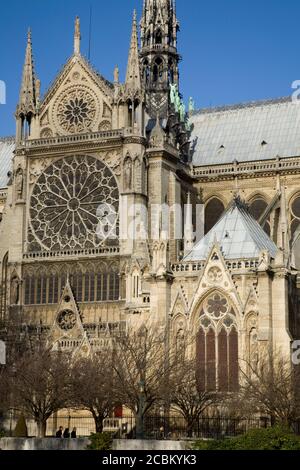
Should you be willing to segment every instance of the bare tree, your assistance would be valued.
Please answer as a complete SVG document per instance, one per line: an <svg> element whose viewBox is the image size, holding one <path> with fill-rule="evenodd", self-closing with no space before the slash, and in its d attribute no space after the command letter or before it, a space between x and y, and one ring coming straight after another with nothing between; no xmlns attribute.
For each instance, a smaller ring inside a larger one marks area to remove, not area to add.
<svg viewBox="0 0 300 470"><path fill-rule="evenodd" d="M173 363L173 358L170 354L166 337L165 331L158 332L153 329L147 329L144 325L139 331L131 331L117 337L115 343L114 369L116 378L115 387L119 398L119 402L129 408L135 416L137 421L137 434L141 433L145 416L156 405L163 403L167 400L169 392L168 387L169 374Z"/></svg>
<svg viewBox="0 0 300 470"><path fill-rule="evenodd" d="M193 430L204 412L211 407L219 404L221 396L217 392L207 391L202 387L197 378L197 372L196 361L193 359L185 359L183 355L181 361L176 364L176 368L171 375L170 394L171 408L175 411L180 413L184 418L187 424L187 432L189 437L192 437Z"/></svg>
<svg viewBox="0 0 300 470"><path fill-rule="evenodd" d="M95 424L97 432L101 433L103 430L103 420L110 416L117 403L114 385L114 378L112 358L112 351L103 351L86 358L78 359L72 367L72 404L75 408L87 410L92 414Z"/></svg>
<svg viewBox="0 0 300 470"><path fill-rule="evenodd" d="M46 426L48 418L54 413L67 406L68 406L70 394L70 360L68 356L64 354L51 352L46 346L41 344L34 351L29 350L20 356L15 358L13 364L8 365L5 375L5 387L10 399L10 408L25 414L33 419L37 425L39 437L44 437L46 432Z"/></svg>
<svg viewBox="0 0 300 470"><path fill-rule="evenodd" d="M272 424L279 422L289 425L300 417L300 406L298 394L299 378L300 377L298 368L292 365L290 360L284 357L278 352L274 354L264 354L254 363L247 363L245 369L241 371L243 380L240 397L241 401L248 404L253 412L263 413L271 417Z"/></svg>

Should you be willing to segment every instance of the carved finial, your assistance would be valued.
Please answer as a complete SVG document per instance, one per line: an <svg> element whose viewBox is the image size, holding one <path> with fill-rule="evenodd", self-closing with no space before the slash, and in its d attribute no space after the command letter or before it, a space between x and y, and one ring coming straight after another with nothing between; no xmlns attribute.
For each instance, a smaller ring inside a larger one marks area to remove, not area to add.
<svg viewBox="0 0 300 470"><path fill-rule="evenodd" d="M80 54L80 43L81 39L80 24L80 18L77 16L75 20L75 24L74 43L74 53L76 54Z"/></svg>

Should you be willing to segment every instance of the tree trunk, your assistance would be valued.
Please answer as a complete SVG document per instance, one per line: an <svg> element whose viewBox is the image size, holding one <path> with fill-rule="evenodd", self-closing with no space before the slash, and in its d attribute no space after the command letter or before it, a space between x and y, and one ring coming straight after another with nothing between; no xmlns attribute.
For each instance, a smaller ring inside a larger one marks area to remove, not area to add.
<svg viewBox="0 0 300 470"><path fill-rule="evenodd" d="M36 421L38 434L37 438L44 438L46 435L47 420L45 419L40 419Z"/></svg>
<svg viewBox="0 0 300 470"><path fill-rule="evenodd" d="M192 418L188 418L187 421L187 437L189 438L193 437L193 431L194 423L194 419Z"/></svg>
<svg viewBox="0 0 300 470"><path fill-rule="evenodd" d="M96 429L96 433L102 433L103 431L103 422L104 418L103 415L94 415L94 420Z"/></svg>

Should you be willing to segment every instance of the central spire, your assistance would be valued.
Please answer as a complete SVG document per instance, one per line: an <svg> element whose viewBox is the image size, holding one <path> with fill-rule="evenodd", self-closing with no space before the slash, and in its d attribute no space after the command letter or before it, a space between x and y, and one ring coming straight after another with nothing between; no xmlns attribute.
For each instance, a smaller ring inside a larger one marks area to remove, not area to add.
<svg viewBox="0 0 300 470"><path fill-rule="evenodd" d="M175 1L171 0L144 0L143 11L141 23L141 51L140 55L142 64L144 86L151 99L148 100L148 112L154 118L158 113L161 118L166 117L168 108L168 102L170 87L171 84L178 84L179 78L178 65L180 58L177 49L177 35L179 28L179 24L176 15Z"/></svg>

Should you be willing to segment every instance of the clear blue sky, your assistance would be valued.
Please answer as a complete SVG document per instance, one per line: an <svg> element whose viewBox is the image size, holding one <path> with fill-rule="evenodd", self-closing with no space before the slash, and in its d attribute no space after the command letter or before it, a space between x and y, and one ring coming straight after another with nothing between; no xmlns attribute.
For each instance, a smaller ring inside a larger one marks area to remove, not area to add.
<svg viewBox="0 0 300 470"><path fill-rule="evenodd" d="M213 106L290 95L291 83L300 78L300 2L293 0L177 0L178 15L181 25L179 40L179 50L183 57L181 65L181 89L186 101L190 95L194 97L197 107ZM0 105L0 135L12 135L15 131L13 114L17 102L26 42L26 32L29 25L32 29L34 53L37 73L42 82L42 93L45 91L72 52L74 19L77 14L81 17L82 29L82 50L85 55L88 50L89 3L93 10L91 59L96 68L108 79L112 78L114 65L119 64L123 79L125 71L130 35L132 10L135 6L141 14L142 0L11 0L0 3L0 79L7 83L7 105Z"/></svg>

